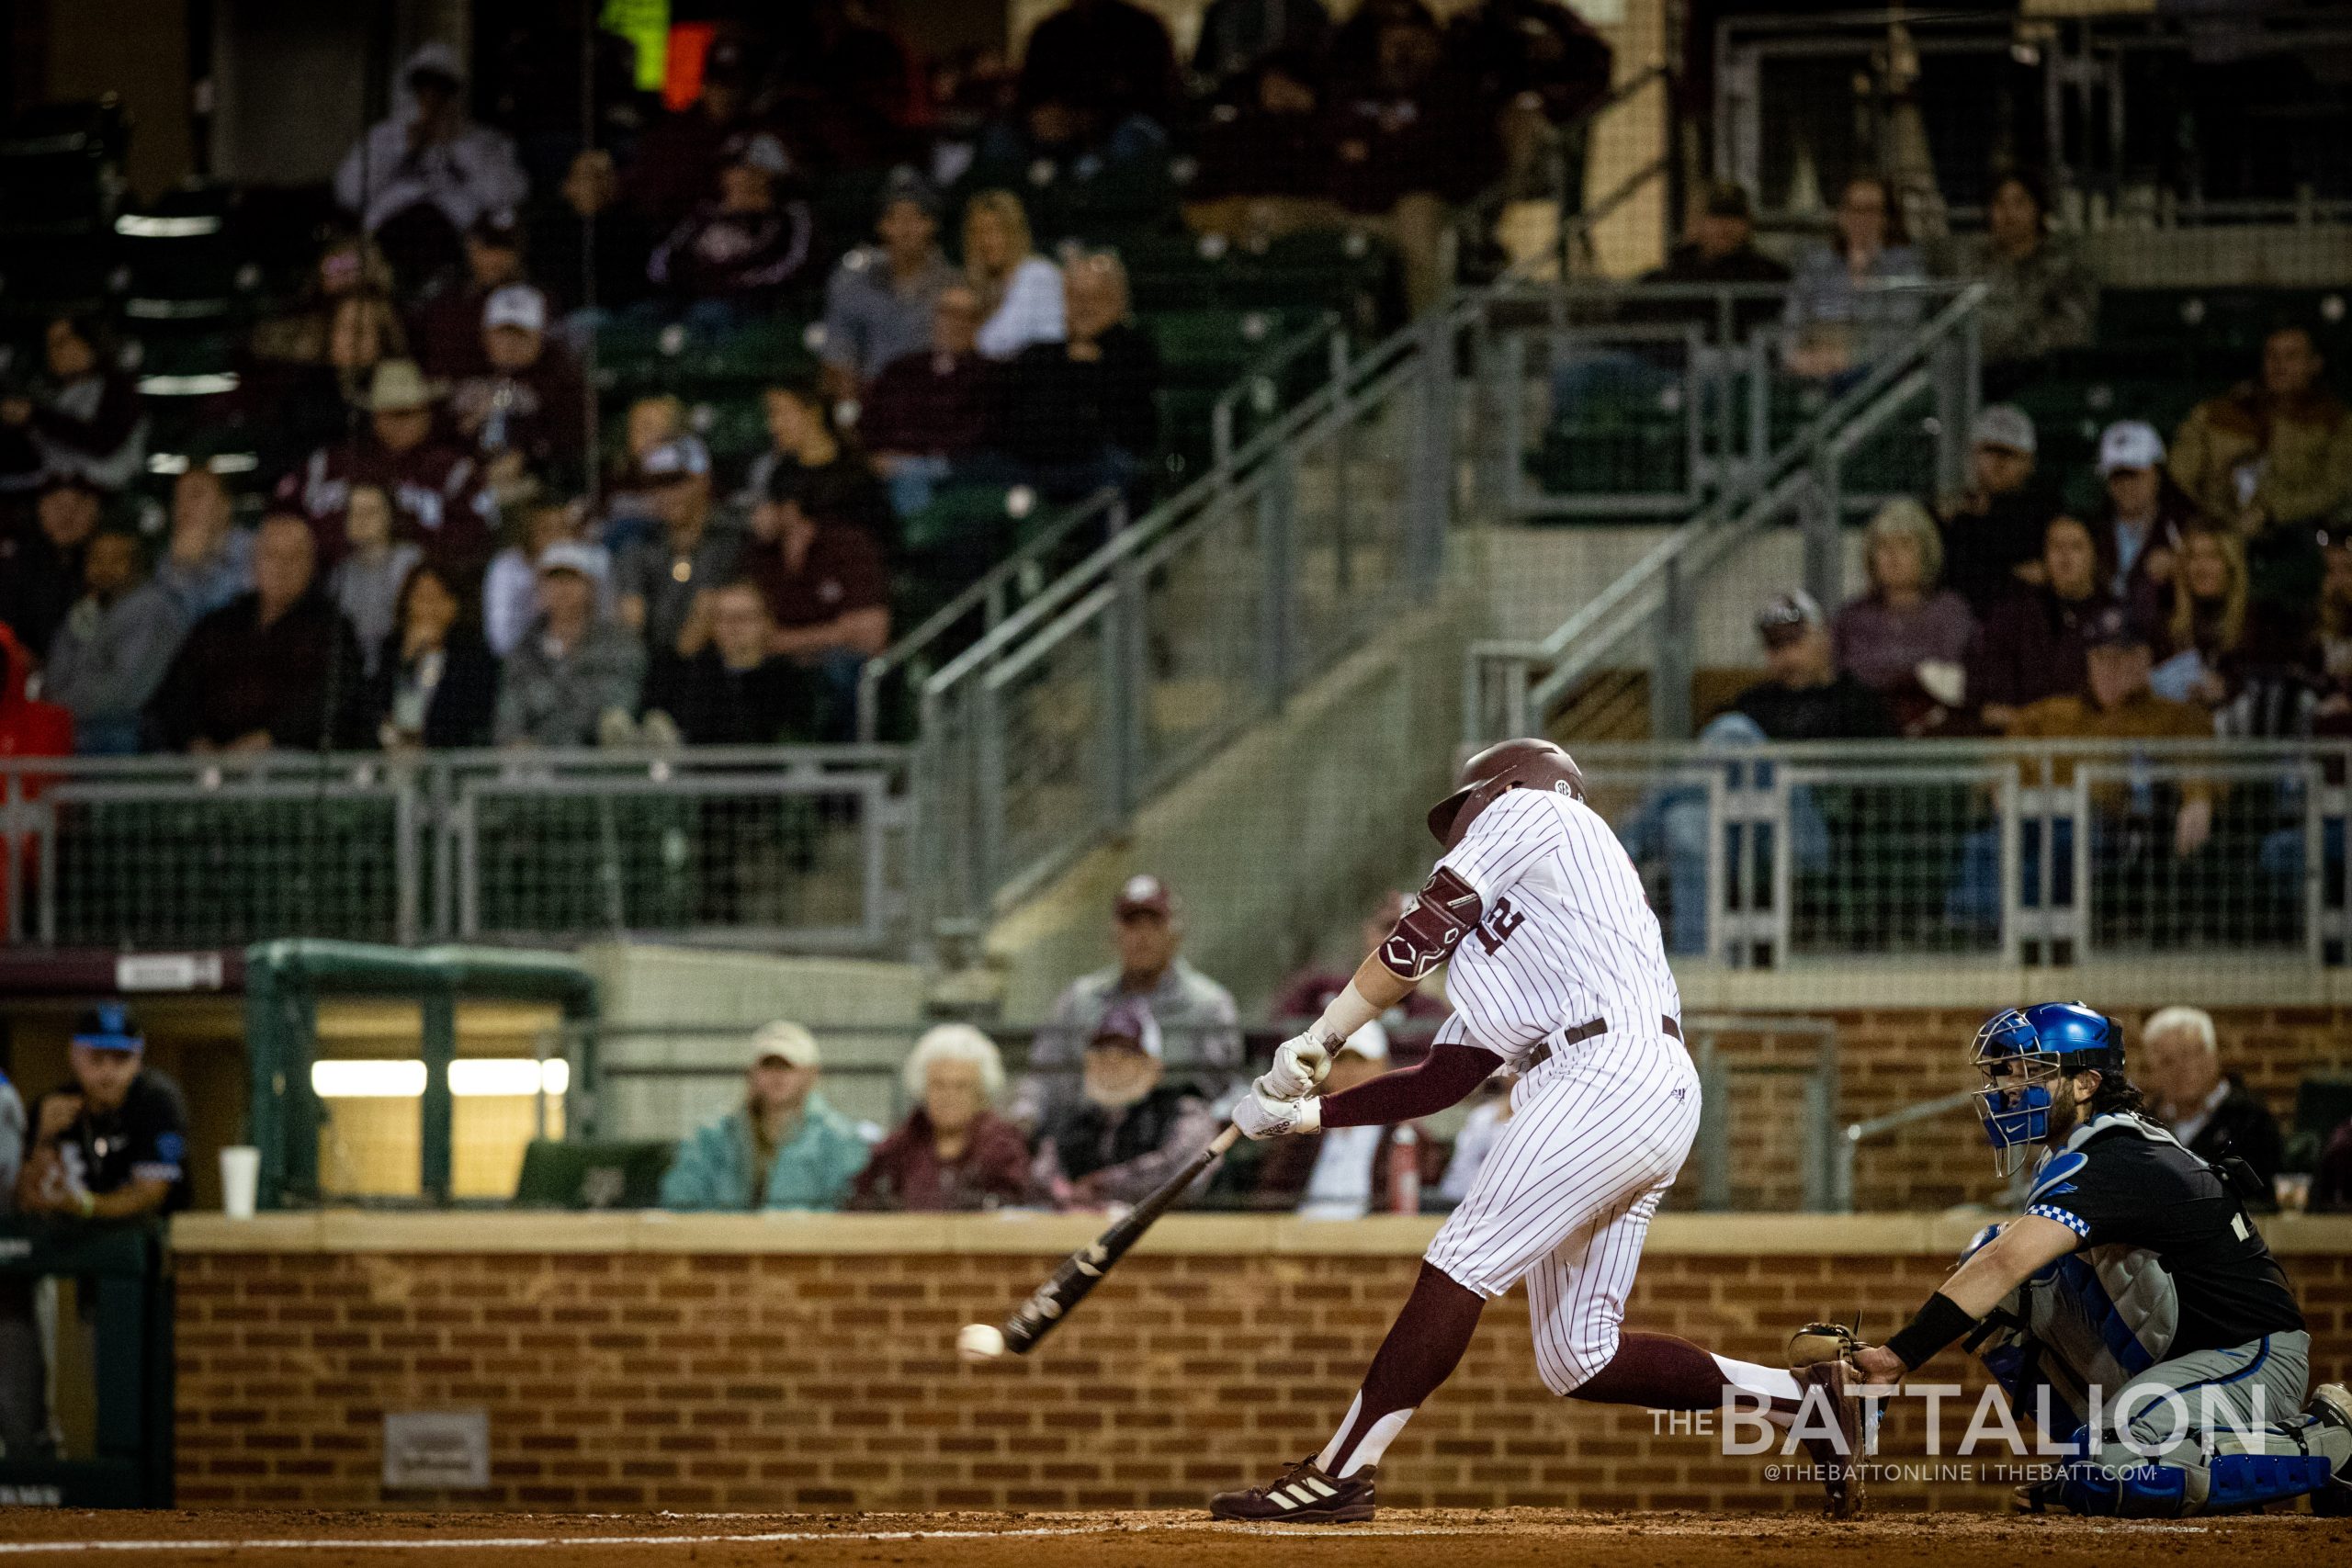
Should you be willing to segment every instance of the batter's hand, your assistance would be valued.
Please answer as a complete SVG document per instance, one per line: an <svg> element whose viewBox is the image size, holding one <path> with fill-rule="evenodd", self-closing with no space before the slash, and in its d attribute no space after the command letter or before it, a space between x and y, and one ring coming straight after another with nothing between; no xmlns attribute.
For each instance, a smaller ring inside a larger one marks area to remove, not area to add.
<svg viewBox="0 0 2352 1568"><path fill-rule="evenodd" d="M1304 1098L1321 1083L1329 1071L1332 1053L1310 1030L1285 1042L1276 1050L1271 1069L1258 1078L1252 1088L1272 1100L1293 1100Z"/></svg>
<svg viewBox="0 0 2352 1568"><path fill-rule="evenodd" d="M1252 1141L1296 1134L1320 1131L1319 1100L1276 1099L1255 1089L1238 1102L1233 1111L1233 1122Z"/></svg>

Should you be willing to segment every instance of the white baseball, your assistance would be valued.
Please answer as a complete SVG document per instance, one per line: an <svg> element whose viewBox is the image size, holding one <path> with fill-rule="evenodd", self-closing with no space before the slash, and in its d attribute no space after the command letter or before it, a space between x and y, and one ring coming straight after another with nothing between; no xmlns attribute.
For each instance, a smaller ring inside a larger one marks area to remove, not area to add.
<svg viewBox="0 0 2352 1568"><path fill-rule="evenodd" d="M956 1337L957 1354L965 1360L974 1362L991 1360L1002 1356L1007 1348L1001 1328L985 1324L969 1324L960 1329Z"/></svg>

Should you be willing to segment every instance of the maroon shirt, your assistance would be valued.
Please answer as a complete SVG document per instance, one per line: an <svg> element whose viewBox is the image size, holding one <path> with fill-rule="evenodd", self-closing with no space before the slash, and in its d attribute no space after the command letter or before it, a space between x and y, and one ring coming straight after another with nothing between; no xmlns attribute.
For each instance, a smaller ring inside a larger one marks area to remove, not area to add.
<svg viewBox="0 0 2352 1568"><path fill-rule="evenodd" d="M393 502L397 537L420 543L435 563L481 566L490 557L496 513L493 499L481 487L481 468L469 453L431 437L404 452L392 452L364 429L356 441L324 445L277 485L274 499L308 517L318 540L322 566L334 562L344 554L342 522L353 488L364 484L383 488Z"/></svg>
<svg viewBox="0 0 2352 1568"><path fill-rule="evenodd" d="M1029 1152L1018 1128L1003 1118L983 1110L972 1122L963 1156L953 1163L941 1160L934 1148L933 1126L926 1111L920 1107L874 1150L866 1166L856 1179L848 1206L854 1209L922 1212L967 1211L1021 1202L1028 1194Z"/></svg>
<svg viewBox="0 0 2352 1568"><path fill-rule="evenodd" d="M978 449L984 444L990 412L990 365L976 354L959 355L928 349L894 359L878 373L862 400L859 432L863 443L874 452L958 456Z"/></svg>
<svg viewBox="0 0 2352 1568"><path fill-rule="evenodd" d="M778 628L789 630L827 624L850 611L888 604L888 577L878 546L860 529L820 524L797 572L788 568L781 543L762 544L745 555L743 572L759 584Z"/></svg>

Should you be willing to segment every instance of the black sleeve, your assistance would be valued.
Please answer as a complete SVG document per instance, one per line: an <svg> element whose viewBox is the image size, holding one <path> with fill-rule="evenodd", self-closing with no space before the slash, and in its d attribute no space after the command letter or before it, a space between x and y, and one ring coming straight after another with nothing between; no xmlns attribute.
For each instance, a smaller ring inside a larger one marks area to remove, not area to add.
<svg viewBox="0 0 2352 1568"><path fill-rule="evenodd" d="M2133 1179L2123 1149L2106 1148L2096 1151L2070 1150L2053 1156L2031 1188L2024 1213L2059 1223L2075 1233L2081 1246L2098 1246L2128 1239L2136 1216L2145 1215L2144 1184Z"/></svg>
<svg viewBox="0 0 2352 1568"><path fill-rule="evenodd" d="M148 724L162 750L184 752L198 735L202 716L200 695L205 684L205 664L218 625L210 615L197 625L174 658L146 710Z"/></svg>
<svg viewBox="0 0 2352 1568"><path fill-rule="evenodd" d="M175 1088L161 1080L150 1078L126 1117L132 1145L130 1171L133 1180L160 1180L177 1186L186 1179L187 1119L184 1105Z"/></svg>

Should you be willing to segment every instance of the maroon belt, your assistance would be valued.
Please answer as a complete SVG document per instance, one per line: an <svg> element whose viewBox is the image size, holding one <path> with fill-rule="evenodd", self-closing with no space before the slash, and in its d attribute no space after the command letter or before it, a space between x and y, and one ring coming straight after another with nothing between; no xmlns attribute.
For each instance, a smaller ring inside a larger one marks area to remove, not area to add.
<svg viewBox="0 0 2352 1568"><path fill-rule="evenodd" d="M1607 1032L1610 1026L1606 1017L1595 1019L1583 1025L1565 1032L1556 1043L1547 1040L1530 1052L1525 1069L1530 1071L1547 1061L1557 1048L1562 1050ZM1679 1022L1670 1016L1660 1016L1660 1029L1665 1034L1679 1042L1684 1038Z"/></svg>

